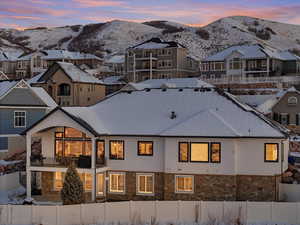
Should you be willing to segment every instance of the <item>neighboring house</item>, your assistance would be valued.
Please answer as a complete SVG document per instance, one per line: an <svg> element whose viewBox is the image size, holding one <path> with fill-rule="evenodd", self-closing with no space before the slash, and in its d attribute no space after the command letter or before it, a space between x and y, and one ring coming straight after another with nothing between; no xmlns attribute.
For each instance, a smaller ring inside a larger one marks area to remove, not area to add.
<svg viewBox="0 0 300 225"><path fill-rule="evenodd" d="M102 65L102 59L94 55L85 53L76 52L72 52L65 50L41 50L43 51L38 51L23 55L17 58L17 65L15 73L17 78L30 78L44 71L56 62L62 61L71 63L75 65L80 66L84 65L90 69L94 69Z"/></svg>
<svg viewBox="0 0 300 225"><path fill-rule="evenodd" d="M19 134L44 116L46 113L57 106L53 99L41 88L32 87L27 83L23 79L18 81L0 81L0 148L1 158L6 152L12 153L16 151L22 150L26 150L25 140L26 139Z"/></svg>
<svg viewBox="0 0 300 225"><path fill-rule="evenodd" d="M77 66L71 63L61 62L56 62L44 72L32 78L29 82L32 86L37 87L41 87L45 89L52 98L56 101L58 105L63 106L88 106L96 103L102 99L105 95L105 85L98 79L86 72L82 70Z"/></svg>
<svg viewBox="0 0 300 225"><path fill-rule="evenodd" d="M300 92L293 87L287 90L282 91L275 95L266 99L267 100L256 106L257 110L261 112L270 118L276 121L285 126L294 132L300 134Z"/></svg>
<svg viewBox="0 0 300 225"><path fill-rule="evenodd" d="M114 55L109 58L109 59L105 61L105 65L107 65L110 69L112 71L117 75L121 76L124 75L125 71L124 70L125 59L125 55Z"/></svg>
<svg viewBox="0 0 300 225"><path fill-rule="evenodd" d="M126 83L123 76L111 76L103 79L100 81L105 85L106 91L105 90L107 96L108 95L117 91L124 87L126 84Z"/></svg>
<svg viewBox="0 0 300 225"><path fill-rule="evenodd" d="M138 82L149 79L172 78L176 78L193 77L199 75L199 63L194 59L188 56L188 52L187 48L177 42L171 41L170 42L164 41L158 38L153 38L149 40L133 47L131 47L126 50L125 63L125 76L128 82Z"/></svg>
<svg viewBox="0 0 300 225"><path fill-rule="evenodd" d="M16 61L18 56L16 55L18 54L14 54L6 52L0 52L0 72L2 72L6 74L7 76L12 77L14 76L16 69L17 62Z"/></svg>
<svg viewBox="0 0 300 225"><path fill-rule="evenodd" d="M6 80L10 80L9 79L6 74L4 74L1 70L0 72L0 81Z"/></svg>
<svg viewBox="0 0 300 225"><path fill-rule="evenodd" d="M258 44L254 45L248 45L232 46L201 61L201 76L210 79L215 79L227 77L241 77L245 78L254 77L264 77L300 74L300 57L288 51L280 51L276 49Z"/></svg>
<svg viewBox="0 0 300 225"><path fill-rule="evenodd" d="M284 130L250 107L241 103L232 95L209 88L153 88L135 89L131 86L90 107L75 107L57 108L24 132L28 144L35 137L41 138L42 148L42 156L32 154L30 143L27 147L27 197L31 197L32 172L40 174L41 179L36 182L40 185L42 196L38 199L51 200L60 200L60 192L69 162L75 162L88 198L93 201L100 199L109 201L120 200L227 200L278 201L278 185L281 173L287 169L288 139Z"/></svg>

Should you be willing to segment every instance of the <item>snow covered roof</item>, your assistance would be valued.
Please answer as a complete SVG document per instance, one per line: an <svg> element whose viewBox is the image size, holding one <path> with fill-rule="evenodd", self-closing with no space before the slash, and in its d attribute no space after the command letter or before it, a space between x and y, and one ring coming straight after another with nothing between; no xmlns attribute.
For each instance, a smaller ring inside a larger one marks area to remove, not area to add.
<svg viewBox="0 0 300 225"><path fill-rule="evenodd" d="M132 135L143 136L192 137L255 138L285 138L285 133L250 107L239 102L230 95L226 93L221 93L213 90L199 91L199 89L189 88L181 89L154 89L138 91L122 91L108 97L94 106L86 107L72 107L58 108L55 110L60 110L98 136L111 135L121 135L128 136ZM172 113L177 116L172 118ZM43 119L48 119L48 115ZM33 128L32 126L26 132Z"/></svg>
<svg viewBox="0 0 300 225"><path fill-rule="evenodd" d="M138 83L139 84L146 85L150 88L159 88L163 87L168 88L202 88L200 87L210 88L214 87L214 86L203 81L197 78L173 78L171 79L154 79L148 80Z"/></svg>
<svg viewBox="0 0 300 225"><path fill-rule="evenodd" d="M134 46L128 49L154 49L171 48L175 47L178 48L184 48L186 47L174 41L164 41L159 38L153 38L140 44Z"/></svg>
<svg viewBox="0 0 300 225"><path fill-rule="evenodd" d="M253 107L256 107L260 105L270 99L274 97L276 95L239 95L237 96L236 96L240 101Z"/></svg>
<svg viewBox="0 0 300 225"><path fill-rule="evenodd" d="M272 109L282 98L286 93L291 92L295 92L299 94L300 94L300 92L296 90L295 86L290 88L286 90L283 90L279 92L271 98L267 99L267 100L256 107L258 111L259 111L264 114L266 114L271 113Z"/></svg>
<svg viewBox="0 0 300 225"><path fill-rule="evenodd" d="M40 58L47 60L51 60L70 59L76 60L81 59L95 59L102 60L102 59L94 55L87 53L76 52L72 52L67 50L44 50L39 52L43 54L44 55ZM18 60L29 60L32 56L32 55L36 53L37 52L32 52L34 53L27 54L19 57Z"/></svg>
<svg viewBox="0 0 300 225"><path fill-rule="evenodd" d="M254 44L256 45L247 45L233 46L206 58L202 61L223 61L234 52L239 52L242 56L241 58L247 59L262 58L268 57L277 59L285 61L294 60L300 60L300 57L299 57L288 51L280 51L276 49L258 44Z"/></svg>
<svg viewBox="0 0 300 225"><path fill-rule="evenodd" d="M19 55L19 53L5 52L0 52L0 61L13 61L17 60L17 58Z"/></svg>
<svg viewBox="0 0 300 225"><path fill-rule="evenodd" d="M111 57L106 61L106 63L113 64L121 64L125 62L125 55L115 55Z"/></svg>
<svg viewBox="0 0 300 225"><path fill-rule="evenodd" d="M71 63L61 62L57 62L52 66L58 66L56 70L52 70L51 67L46 71L43 74L37 75L40 76L39 79L34 79L32 83L37 83L42 82L44 81L59 69L59 68L63 70L66 74L73 82L88 83L97 83L102 84L102 82L101 81L90 74L82 70L78 67L75 65Z"/></svg>
<svg viewBox="0 0 300 225"><path fill-rule="evenodd" d="M0 98L18 83L18 81L14 80L5 80L1 81L0 79Z"/></svg>
<svg viewBox="0 0 300 225"><path fill-rule="evenodd" d="M39 82L39 80L43 75L45 72L41 72L43 73L40 73L36 75L27 81L28 84L29 82L30 86L33 82L34 83L44 83L44 81L42 81Z"/></svg>
<svg viewBox="0 0 300 225"><path fill-rule="evenodd" d="M108 77L107 77L101 80L102 83L106 85L122 85L126 84L126 82L121 80L124 78L121 76L110 76Z"/></svg>

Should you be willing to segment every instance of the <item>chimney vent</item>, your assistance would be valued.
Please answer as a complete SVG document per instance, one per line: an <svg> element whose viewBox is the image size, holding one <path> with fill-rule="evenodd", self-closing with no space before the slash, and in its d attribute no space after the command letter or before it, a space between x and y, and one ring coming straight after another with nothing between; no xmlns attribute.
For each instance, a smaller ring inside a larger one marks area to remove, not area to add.
<svg viewBox="0 0 300 225"><path fill-rule="evenodd" d="M175 119L177 116L175 112L173 110L171 113L170 119Z"/></svg>

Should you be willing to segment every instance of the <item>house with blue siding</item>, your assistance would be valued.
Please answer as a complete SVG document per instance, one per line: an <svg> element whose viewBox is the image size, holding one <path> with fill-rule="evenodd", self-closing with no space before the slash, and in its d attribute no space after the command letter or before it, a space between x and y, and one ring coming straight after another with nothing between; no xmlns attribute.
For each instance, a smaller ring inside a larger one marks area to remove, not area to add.
<svg viewBox="0 0 300 225"><path fill-rule="evenodd" d="M25 140L20 134L27 128L43 117L46 113L54 107L56 107L56 103L47 93L43 88L31 87L25 80L4 80L0 82L0 157L2 157L8 153L12 153L25 150L26 145Z"/></svg>

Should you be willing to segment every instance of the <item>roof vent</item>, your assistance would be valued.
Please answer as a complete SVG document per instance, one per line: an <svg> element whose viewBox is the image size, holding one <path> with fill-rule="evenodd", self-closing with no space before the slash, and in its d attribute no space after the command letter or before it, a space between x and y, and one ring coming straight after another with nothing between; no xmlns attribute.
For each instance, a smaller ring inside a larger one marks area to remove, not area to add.
<svg viewBox="0 0 300 225"><path fill-rule="evenodd" d="M146 88L145 90L146 92L150 92L152 90L150 88Z"/></svg>
<svg viewBox="0 0 300 225"><path fill-rule="evenodd" d="M179 92L182 92L183 90L184 89L179 89Z"/></svg>
<svg viewBox="0 0 300 225"><path fill-rule="evenodd" d="M177 116L175 112L173 110L171 113L170 119L175 119Z"/></svg>
<svg viewBox="0 0 300 225"><path fill-rule="evenodd" d="M199 92L199 88L195 88L194 90L195 92Z"/></svg>
<svg viewBox="0 0 300 225"><path fill-rule="evenodd" d="M162 91L165 92L168 90L165 88L163 88Z"/></svg>
<svg viewBox="0 0 300 225"><path fill-rule="evenodd" d="M131 94L133 92L131 91L127 91L128 94Z"/></svg>

